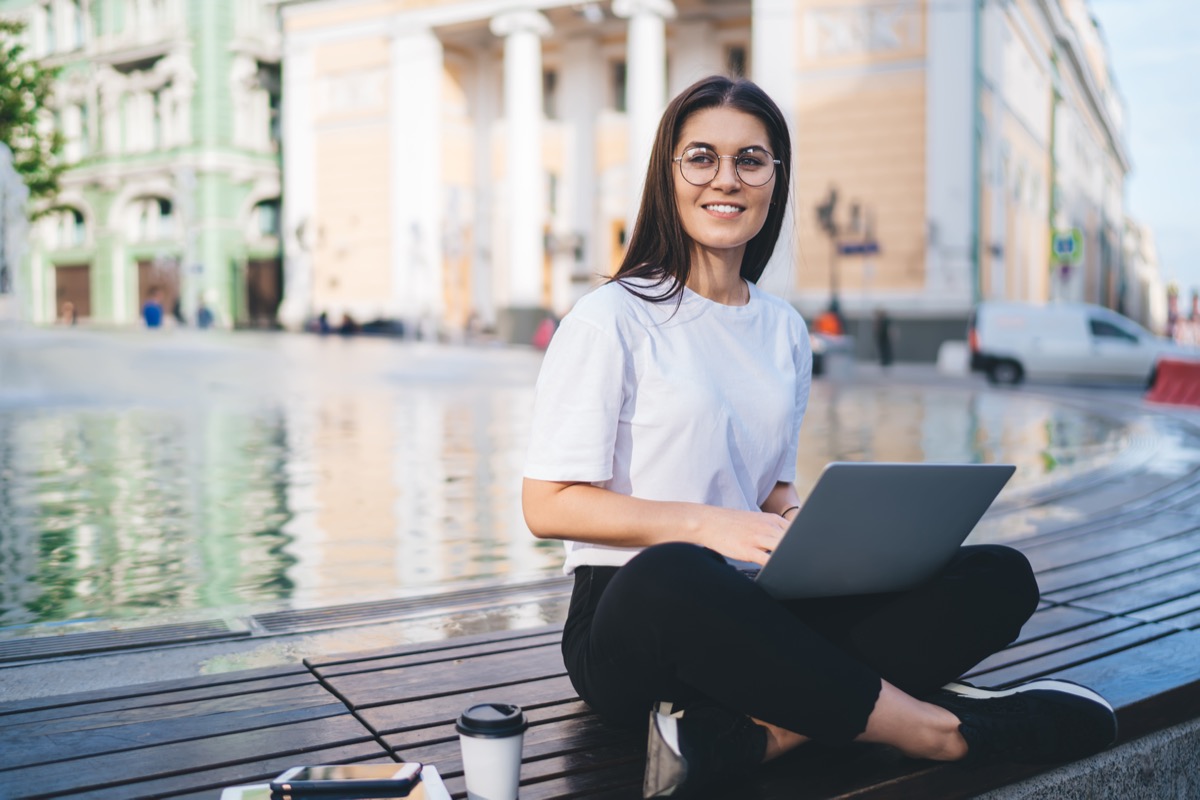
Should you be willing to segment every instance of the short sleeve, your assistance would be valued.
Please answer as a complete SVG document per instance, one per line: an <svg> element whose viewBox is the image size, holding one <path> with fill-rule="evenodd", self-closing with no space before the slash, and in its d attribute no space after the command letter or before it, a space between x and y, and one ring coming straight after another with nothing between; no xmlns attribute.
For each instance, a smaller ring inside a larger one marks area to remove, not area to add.
<svg viewBox="0 0 1200 800"><path fill-rule="evenodd" d="M796 466L801 426L807 408L812 382L812 354L810 338L804 323L800 320L798 334L793 346L793 361L795 368L795 395L792 430L779 481L789 483L795 482L796 477Z"/></svg>
<svg viewBox="0 0 1200 800"><path fill-rule="evenodd" d="M614 450L626 384L627 352L615 331L603 330L594 322L569 313L553 337L546 353L536 385L532 427L524 477L550 481L602 482L612 478Z"/></svg>

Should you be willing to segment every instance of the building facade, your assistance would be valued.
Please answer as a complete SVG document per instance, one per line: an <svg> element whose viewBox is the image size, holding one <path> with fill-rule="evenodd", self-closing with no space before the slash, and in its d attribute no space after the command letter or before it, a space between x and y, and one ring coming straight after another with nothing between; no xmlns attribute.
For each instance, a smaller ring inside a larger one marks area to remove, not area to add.
<svg viewBox="0 0 1200 800"><path fill-rule="evenodd" d="M68 167L51 210L35 223L17 289L29 320L51 323L68 307L76 318L111 324L136 323L144 299L157 290L168 309L191 321L202 302L225 324L273 325L281 293L279 125L279 34L276 10L263 0L0 0L0 13L25 19L28 53L59 70L52 113L67 142L62 156Z"/></svg>
<svg viewBox="0 0 1200 800"><path fill-rule="evenodd" d="M1081 0L1026 0L943 3L924 0L619 0L588 2L489 0L282 0L285 122L285 322L296 326L318 314L433 322L450 331L483 322L520 341L539 312L565 313L579 295L618 265L636 206L653 130L669 96L708 73L746 74L772 94L791 123L795 147L793 201L789 224L762 282L812 316L836 299L854 333L863 335L876 308L886 308L900 324L900 357L931 358L946 338L961 338L969 308L980 299L1083 299L1119 307L1123 280L1120 238L1126 158L1120 101L1109 73L1103 42ZM1056 233L1078 231L1081 244L1066 267L1051 255Z"/></svg>

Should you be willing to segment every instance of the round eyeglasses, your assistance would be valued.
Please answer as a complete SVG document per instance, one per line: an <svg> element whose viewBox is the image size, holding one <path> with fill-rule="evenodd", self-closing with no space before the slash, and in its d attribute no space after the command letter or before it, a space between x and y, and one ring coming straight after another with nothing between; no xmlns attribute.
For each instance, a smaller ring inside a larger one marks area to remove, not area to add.
<svg viewBox="0 0 1200 800"><path fill-rule="evenodd" d="M748 148L735 155L719 155L709 148L703 147L694 147L685 150L683 154L673 159L679 166L682 177L690 184L698 186L706 185L716 178L721 159L732 159L738 179L747 186L756 187L762 186L770 181L780 160L774 159L769 151L759 148Z"/></svg>

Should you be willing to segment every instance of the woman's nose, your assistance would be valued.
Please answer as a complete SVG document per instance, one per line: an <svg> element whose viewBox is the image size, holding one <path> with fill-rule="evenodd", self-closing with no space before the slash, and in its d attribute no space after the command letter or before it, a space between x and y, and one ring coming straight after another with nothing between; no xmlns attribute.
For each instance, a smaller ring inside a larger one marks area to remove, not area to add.
<svg viewBox="0 0 1200 800"><path fill-rule="evenodd" d="M715 187L726 189L739 188L741 183L740 178L736 171L736 164L735 159L728 157L719 157L717 172L711 183Z"/></svg>

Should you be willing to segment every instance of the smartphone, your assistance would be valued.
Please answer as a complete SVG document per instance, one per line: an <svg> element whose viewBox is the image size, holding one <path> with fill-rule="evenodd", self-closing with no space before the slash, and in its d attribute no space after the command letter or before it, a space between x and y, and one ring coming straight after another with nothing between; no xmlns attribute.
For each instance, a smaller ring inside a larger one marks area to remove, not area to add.
<svg viewBox="0 0 1200 800"><path fill-rule="evenodd" d="M298 767L287 770L270 783L273 797L283 800L294 798L339 796L360 798L401 797L408 795L420 779L422 764L418 762L407 763L327 765Z"/></svg>

